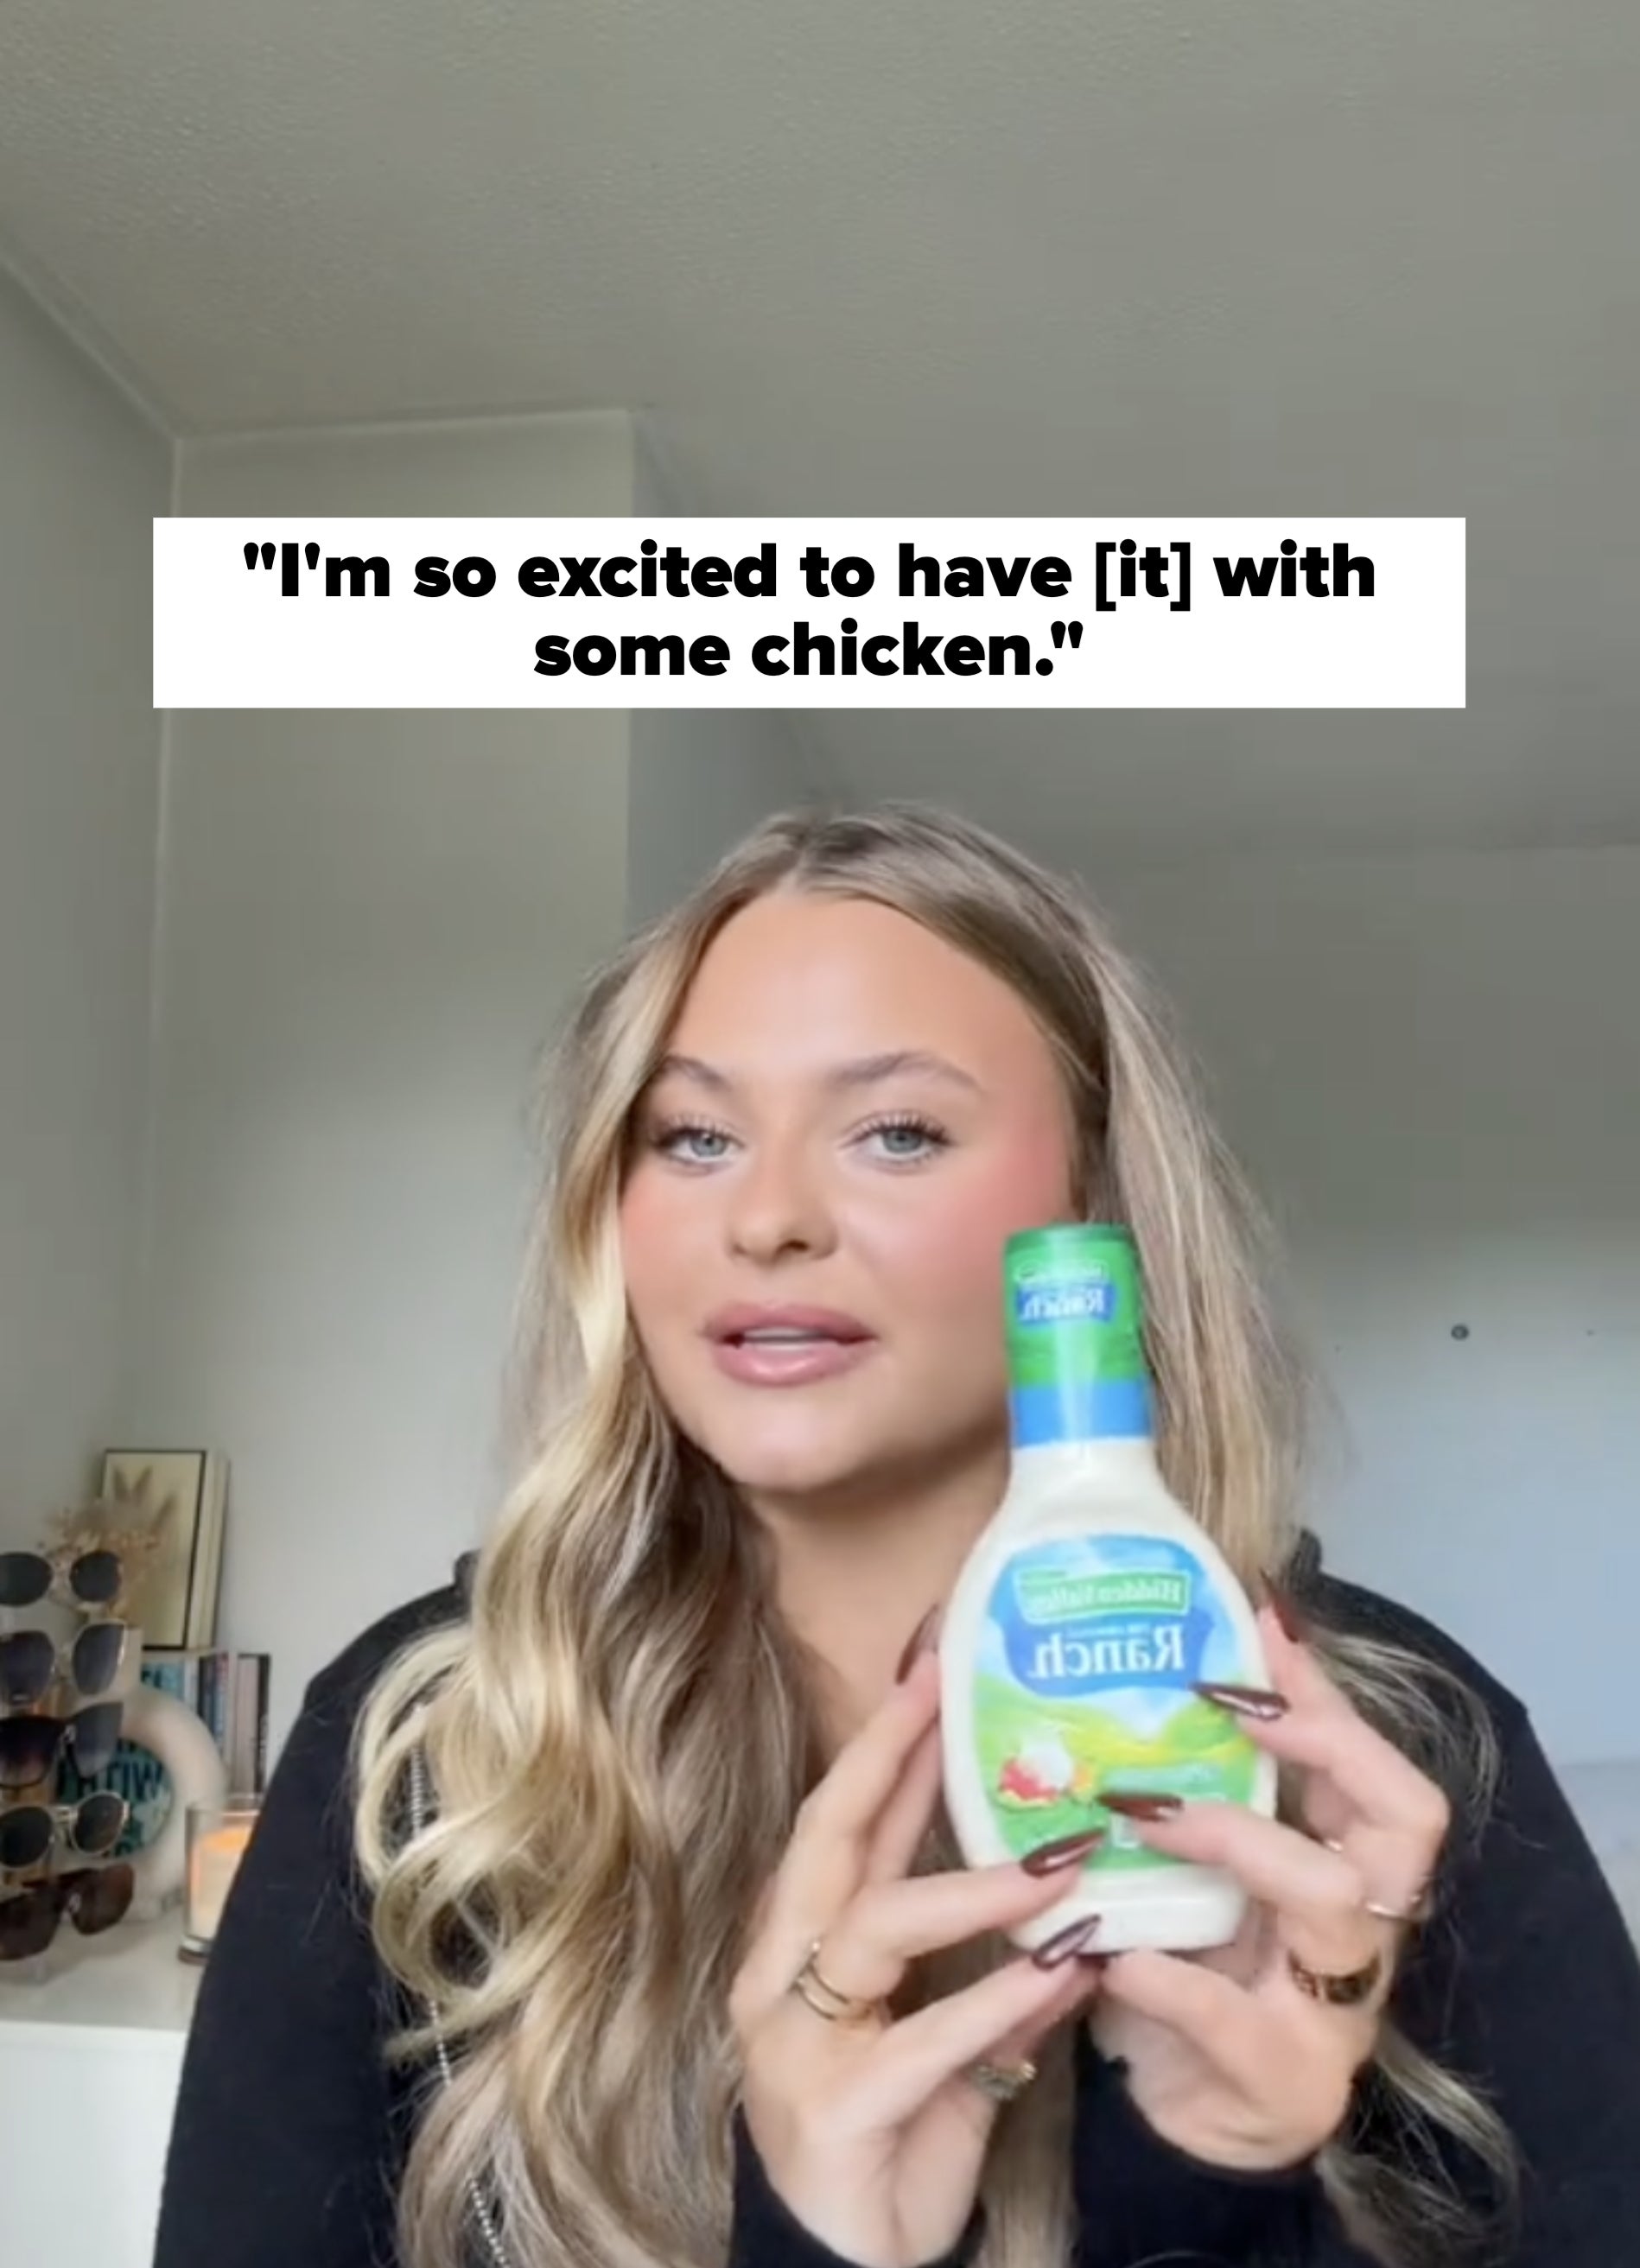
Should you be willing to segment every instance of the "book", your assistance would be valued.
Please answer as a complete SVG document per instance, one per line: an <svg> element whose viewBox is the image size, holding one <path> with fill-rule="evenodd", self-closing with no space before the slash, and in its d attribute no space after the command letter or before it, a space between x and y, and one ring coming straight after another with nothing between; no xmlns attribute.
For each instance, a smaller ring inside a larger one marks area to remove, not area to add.
<svg viewBox="0 0 1640 2268"><path fill-rule="evenodd" d="M270 1658L264 1653L240 1654L234 1658L227 1758L231 1792L235 1794L259 1794L265 1791L267 1774Z"/></svg>
<svg viewBox="0 0 1640 2268"><path fill-rule="evenodd" d="M201 1657L197 1710L225 1759L228 1754L230 1733L230 1707L232 1681L232 1655L224 1651L212 1651Z"/></svg>

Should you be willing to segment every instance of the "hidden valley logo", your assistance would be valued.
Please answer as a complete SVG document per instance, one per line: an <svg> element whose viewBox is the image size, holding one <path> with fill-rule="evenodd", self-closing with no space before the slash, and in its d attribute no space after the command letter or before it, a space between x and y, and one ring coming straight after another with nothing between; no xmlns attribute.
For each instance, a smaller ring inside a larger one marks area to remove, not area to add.
<svg viewBox="0 0 1640 2268"><path fill-rule="evenodd" d="M1075 1274L1020 1273L1013 1285L1014 1321L1024 1326L1080 1322L1111 1323L1118 1311L1116 1286L1102 1271L1083 1270Z"/></svg>

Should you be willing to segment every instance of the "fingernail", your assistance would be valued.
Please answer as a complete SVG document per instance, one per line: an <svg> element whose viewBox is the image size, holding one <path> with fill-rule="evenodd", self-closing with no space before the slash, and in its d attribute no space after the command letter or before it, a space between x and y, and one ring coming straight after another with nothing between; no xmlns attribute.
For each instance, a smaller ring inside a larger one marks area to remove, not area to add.
<svg viewBox="0 0 1640 2268"><path fill-rule="evenodd" d="M1291 1643L1301 1644L1305 1640L1306 1630L1304 1616L1291 1594L1273 1577L1265 1576L1263 1587L1266 1602L1283 1633Z"/></svg>
<svg viewBox="0 0 1640 2268"><path fill-rule="evenodd" d="M921 1653L931 1645L940 1620L942 1609L938 1604L929 1609L913 1631L899 1660L894 1675L895 1683L904 1682Z"/></svg>
<svg viewBox="0 0 1640 2268"><path fill-rule="evenodd" d="M1055 1968L1082 1950L1091 1940L1101 1925L1101 1917L1096 1915L1073 1923L1057 1933L1033 1952L1031 1957L1034 1965L1045 1970Z"/></svg>
<svg viewBox="0 0 1640 2268"><path fill-rule="evenodd" d="M1195 1684L1193 1690L1208 1702L1236 1716L1272 1722L1286 1714L1291 1705L1284 1696L1271 1690L1232 1683L1203 1682Z"/></svg>
<svg viewBox="0 0 1640 2268"><path fill-rule="evenodd" d="M1100 1826L1053 1840L1032 1849L1019 1862L1023 1871L1030 1875L1040 1876L1070 1867L1105 1839L1105 1830Z"/></svg>
<svg viewBox="0 0 1640 2268"><path fill-rule="evenodd" d="M1183 1799L1174 1794L1122 1791L1100 1792L1098 1800L1107 1810L1142 1822L1159 1822L1174 1817L1183 1809Z"/></svg>

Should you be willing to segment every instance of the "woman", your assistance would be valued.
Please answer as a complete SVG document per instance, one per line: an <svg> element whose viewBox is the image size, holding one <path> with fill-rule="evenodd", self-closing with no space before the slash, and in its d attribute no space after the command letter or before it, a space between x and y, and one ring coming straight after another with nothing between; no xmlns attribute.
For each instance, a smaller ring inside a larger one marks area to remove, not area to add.
<svg viewBox="0 0 1640 2268"><path fill-rule="evenodd" d="M1259 1296L1238 1187L1134 973L1072 892L953 819L894 806L860 817L775 820L591 986L549 1084L555 1116L519 1373L532 1401L526 1467L471 1580L382 1624L313 1683L206 1970L181 2089L156 2268L1134 2268L1151 2263L1327 2268L1490 2256L1521 2268L1609 2268L1640 2255L1640 1970L1519 1703L1438 1632L1388 1603L1321 1578L1291 1522L1297 1396ZM1131 1224L1146 1277L1163 1467L1264 1603L1274 1688L1222 1698L1286 1767L1281 1822L1208 1805L1139 1826L1159 1848L1230 1866L1254 1895L1242 1937L1214 1957L1098 1956L1098 1927L1026 1956L1004 1933L1056 1901L1078 1848L966 1870L938 1801L935 1611L1003 1490L1008 1452L998 1281L1004 1239L1019 1226L1088 1216Z"/></svg>

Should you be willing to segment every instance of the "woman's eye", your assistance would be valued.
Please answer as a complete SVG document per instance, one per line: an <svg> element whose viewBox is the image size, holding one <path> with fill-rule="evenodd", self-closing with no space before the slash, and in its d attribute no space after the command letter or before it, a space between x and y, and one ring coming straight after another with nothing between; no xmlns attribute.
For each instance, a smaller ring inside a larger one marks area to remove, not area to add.
<svg viewBox="0 0 1640 2268"><path fill-rule="evenodd" d="M923 1121L908 1119L883 1123L867 1130L869 1138L879 1144L885 1156L894 1162L917 1162L946 1146L946 1138L938 1128Z"/></svg>
<svg viewBox="0 0 1640 2268"><path fill-rule="evenodd" d="M701 1124L684 1123L665 1126L656 1130L652 1145L665 1155L688 1163L710 1163L718 1161L727 1152L731 1138L720 1129Z"/></svg>
<svg viewBox="0 0 1640 2268"><path fill-rule="evenodd" d="M673 1122L658 1125L649 1138L649 1146L660 1154L679 1163L704 1166L724 1161L736 1147L735 1138L720 1127L700 1122ZM947 1145L947 1138L939 1128L921 1119L905 1118L879 1122L862 1130L857 1139L871 1145L882 1161L895 1164L919 1164Z"/></svg>

